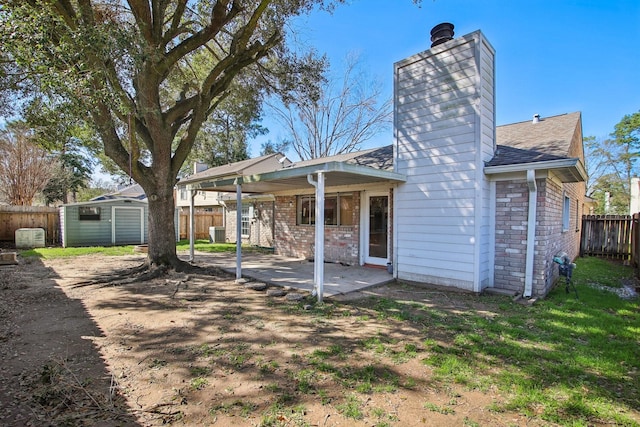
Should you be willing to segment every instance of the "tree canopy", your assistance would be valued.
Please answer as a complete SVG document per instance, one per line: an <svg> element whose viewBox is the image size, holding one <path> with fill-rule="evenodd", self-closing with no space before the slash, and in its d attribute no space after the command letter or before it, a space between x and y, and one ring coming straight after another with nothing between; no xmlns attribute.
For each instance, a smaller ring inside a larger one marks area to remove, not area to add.
<svg viewBox="0 0 640 427"><path fill-rule="evenodd" d="M629 214L631 178L638 175L637 160L640 156L640 112L632 114L625 115L615 126L609 138L586 137L584 141L589 179L587 190L587 194L598 202L596 213L601 214Z"/></svg>
<svg viewBox="0 0 640 427"><path fill-rule="evenodd" d="M284 24L293 17L317 7L330 8L345 0L107 0L100 2L85 0L9 0L0 9L2 55L37 88L38 94L54 104L62 100L73 105L77 114L91 123L100 139L102 151L121 169L128 172L144 189L149 199L149 260L151 264L180 266L175 250L173 223L173 190L179 171L193 148L200 129L231 93L233 82L249 71L266 79L294 75L305 68L303 56L291 55L285 42ZM204 71L197 66L204 56L209 65Z"/></svg>

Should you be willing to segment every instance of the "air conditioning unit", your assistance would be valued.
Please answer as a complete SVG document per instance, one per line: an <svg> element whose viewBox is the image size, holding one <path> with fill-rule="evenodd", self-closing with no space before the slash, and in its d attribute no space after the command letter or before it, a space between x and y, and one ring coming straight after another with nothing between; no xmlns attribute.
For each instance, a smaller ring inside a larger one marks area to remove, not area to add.
<svg viewBox="0 0 640 427"><path fill-rule="evenodd" d="M226 241L226 232L225 227L209 227L209 241L212 243L225 243Z"/></svg>
<svg viewBox="0 0 640 427"><path fill-rule="evenodd" d="M45 240L46 234L44 229L40 228L20 228L15 231L15 242L16 248L28 248L45 247Z"/></svg>

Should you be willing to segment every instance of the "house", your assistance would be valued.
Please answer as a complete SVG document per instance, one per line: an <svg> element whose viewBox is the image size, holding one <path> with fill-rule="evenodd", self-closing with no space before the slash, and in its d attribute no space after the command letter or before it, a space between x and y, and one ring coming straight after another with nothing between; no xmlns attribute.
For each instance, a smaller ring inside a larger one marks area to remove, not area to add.
<svg viewBox="0 0 640 427"><path fill-rule="evenodd" d="M528 297L543 297L550 289L558 273L551 259L562 250L572 259L578 255L580 218L584 210L585 173L580 112L552 117L535 116L533 120L499 127L495 123L495 51L480 30L456 39L451 36L436 40L430 49L394 64L394 140L391 146L295 163L260 163L264 168L252 171L231 165L196 174L178 184L188 191L235 191L237 205L250 203L242 194L268 194L274 197L274 253L315 259L315 290L322 295L324 261L388 267L396 279L446 286L479 293L488 288L501 289ZM245 235L236 229L236 242ZM239 223L245 214L236 210Z"/></svg>

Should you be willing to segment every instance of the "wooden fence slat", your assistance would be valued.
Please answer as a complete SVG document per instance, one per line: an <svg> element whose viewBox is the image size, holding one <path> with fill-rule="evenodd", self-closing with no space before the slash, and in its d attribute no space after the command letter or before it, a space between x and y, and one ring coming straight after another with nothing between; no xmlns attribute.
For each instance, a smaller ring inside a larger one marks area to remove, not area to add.
<svg viewBox="0 0 640 427"><path fill-rule="evenodd" d="M194 217L195 227L195 239L209 239L209 227L220 227L224 226L223 212L196 212ZM180 239L188 239L190 227L189 220L189 214L181 212L179 221L180 229Z"/></svg>
<svg viewBox="0 0 640 427"><path fill-rule="evenodd" d="M585 215L582 222L583 226L582 231L580 252L581 256L588 255L627 260L632 258L632 228L634 220L632 216L616 215Z"/></svg>
<svg viewBox="0 0 640 427"><path fill-rule="evenodd" d="M59 212L57 208L50 207L24 206L3 206L0 206L0 241L15 241L15 231L21 228L43 228L46 233L46 244L55 245L59 243Z"/></svg>

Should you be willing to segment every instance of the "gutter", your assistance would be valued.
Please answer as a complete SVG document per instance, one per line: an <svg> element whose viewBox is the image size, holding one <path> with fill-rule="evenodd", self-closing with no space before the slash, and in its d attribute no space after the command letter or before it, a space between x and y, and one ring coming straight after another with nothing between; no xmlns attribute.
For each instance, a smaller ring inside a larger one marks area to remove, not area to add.
<svg viewBox="0 0 640 427"><path fill-rule="evenodd" d="M529 190L527 229L526 259L525 266L525 286L523 294L523 297L528 298L532 296L533 281L534 259L536 228L537 198L537 187L535 179L535 170L529 169L527 172L527 182Z"/></svg>

